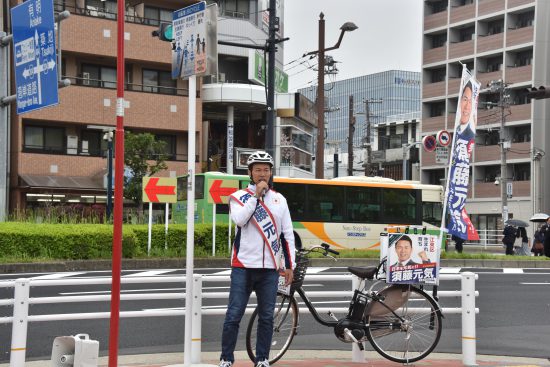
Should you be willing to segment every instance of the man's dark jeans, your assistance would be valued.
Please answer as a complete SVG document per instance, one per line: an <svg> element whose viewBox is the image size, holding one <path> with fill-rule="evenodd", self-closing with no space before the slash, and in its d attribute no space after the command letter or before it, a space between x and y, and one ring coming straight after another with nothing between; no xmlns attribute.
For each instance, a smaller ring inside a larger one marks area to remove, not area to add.
<svg viewBox="0 0 550 367"><path fill-rule="evenodd" d="M278 272L274 269L256 269L232 268L229 301L223 328L222 339L222 348L221 359L228 361L234 362L234 352L237 340L239 325L246 308L252 289L257 295L258 313L257 340L256 351L256 362L269 358L270 347L272 339L273 329L273 315L276 299L278 284Z"/></svg>

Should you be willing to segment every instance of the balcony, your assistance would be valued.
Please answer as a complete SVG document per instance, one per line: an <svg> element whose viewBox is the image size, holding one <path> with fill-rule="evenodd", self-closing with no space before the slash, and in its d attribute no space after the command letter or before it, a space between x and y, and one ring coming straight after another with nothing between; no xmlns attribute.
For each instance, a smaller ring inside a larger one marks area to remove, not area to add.
<svg viewBox="0 0 550 367"><path fill-rule="evenodd" d="M71 17L64 21L62 27L62 49L65 51L115 58L117 51L117 24L115 21L108 19L71 14ZM126 60L140 60L144 62L153 62L167 64L171 62L171 47L170 43L161 41L151 36L151 32L158 27L125 22L125 33L130 36L125 42L125 56Z"/></svg>
<svg viewBox="0 0 550 367"><path fill-rule="evenodd" d="M498 70L500 71L488 72L485 73L479 72L476 76L481 85L482 89L487 87L487 86L491 81L496 80L503 79L502 72L502 71Z"/></svg>
<svg viewBox="0 0 550 367"><path fill-rule="evenodd" d="M500 145L491 145L487 146L481 145L476 145L474 149L474 162L484 162L500 160Z"/></svg>
<svg viewBox="0 0 550 367"><path fill-rule="evenodd" d="M535 0L508 0L508 9L512 9L512 8L524 5L530 4L534 4L535 2Z"/></svg>
<svg viewBox="0 0 550 367"><path fill-rule="evenodd" d="M517 121L530 120L531 118L531 104L527 103L529 104L515 105L510 106L510 115L506 117L506 121Z"/></svg>
<svg viewBox="0 0 550 367"><path fill-rule="evenodd" d="M458 94L460 90L461 79L460 77L456 77L454 78L449 78L448 83L448 95L457 94Z"/></svg>
<svg viewBox="0 0 550 367"><path fill-rule="evenodd" d="M475 1L474 3L462 6L455 7L451 7L450 14L450 24L474 18L475 16L475 5L476 7Z"/></svg>
<svg viewBox="0 0 550 367"><path fill-rule="evenodd" d="M441 82L432 83L428 84L423 84L423 89L422 98L426 99L427 98L431 98L435 97L444 96L445 94L445 81L441 81Z"/></svg>
<svg viewBox="0 0 550 367"><path fill-rule="evenodd" d="M424 17L424 31L445 26L447 23L447 10L433 14L428 15Z"/></svg>
<svg viewBox="0 0 550 367"><path fill-rule="evenodd" d="M528 27L520 28L516 29L512 29L507 32L506 45L508 47L519 45L527 43L532 43L534 39L534 29L533 25Z"/></svg>
<svg viewBox="0 0 550 367"><path fill-rule="evenodd" d="M478 182L474 184L475 198L501 198L501 189L499 185L495 185L494 182Z"/></svg>
<svg viewBox="0 0 550 367"><path fill-rule="evenodd" d="M500 33L496 34L478 37L477 42L477 52L479 53L496 50L503 48L504 42L504 33Z"/></svg>
<svg viewBox="0 0 550 367"><path fill-rule="evenodd" d="M64 122L70 121L75 124L114 125L116 120L116 89L92 88L81 86L71 86L59 90L60 105L28 113L25 118ZM139 92L125 91L125 100L129 103L129 107L125 111L125 126L148 129L157 129L181 131L187 131L188 97ZM202 105L201 100L197 99L196 113L197 121L202 121ZM196 129L200 131L200 123Z"/></svg>
<svg viewBox="0 0 550 367"><path fill-rule="evenodd" d="M512 195L515 197L526 197L530 196L531 181L530 180L528 181L512 181L513 188L512 191Z"/></svg>
<svg viewBox="0 0 550 367"><path fill-rule="evenodd" d="M505 2L501 0L479 0L478 9L478 16L481 16L497 12L504 10L504 8Z"/></svg>
<svg viewBox="0 0 550 367"><path fill-rule="evenodd" d="M523 142L521 143L513 143L512 142L510 151L507 152L507 158L508 160L515 159L529 159L531 156L531 142ZM524 152L526 153L521 153Z"/></svg>
<svg viewBox="0 0 550 367"><path fill-rule="evenodd" d="M423 119L421 123L422 127L422 132L429 132L441 130L445 128L445 116L443 115L441 116L431 117Z"/></svg>
<svg viewBox="0 0 550 367"><path fill-rule="evenodd" d="M451 43L449 53L449 59L459 58L462 57L472 55L474 52L474 40L470 40L468 41L461 42L455 43Z"/></svg>
<svg viewBox="0 0 550 367"><path fill-rule="evenodd" d="M423 57L423 64L425 65L445 61L446 57L446 46L441 46L443 47L440 47L424 50Z"/></svg>
<svg viewBox="0 0 550 367"><path fill-rule="evenodd" d="M525 65L527 66L513 67L506 67L506 76L505 80L509 83L518 83L529 82L530 85L533 78L532 73L532 65Z"/></svg>

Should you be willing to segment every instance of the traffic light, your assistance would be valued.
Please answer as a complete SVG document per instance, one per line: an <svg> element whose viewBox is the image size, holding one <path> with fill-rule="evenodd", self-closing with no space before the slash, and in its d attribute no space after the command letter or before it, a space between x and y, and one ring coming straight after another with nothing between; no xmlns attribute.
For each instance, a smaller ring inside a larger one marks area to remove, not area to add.
<svg viewBox="0 0 550 367"><path fill-rule="evenodd" d="M526 89L527 93L527 97L531 98L532 99L541 99L550 98L550 89L548 89L544 86L540 86L538 89L534 87Z"/></svg>
<svg viewBox="0 0 550 367"><path fill-rule="evenodd" d="M171 23L161 23L158 30L156 30L152 31L152 36L157 37L162 41L171 42L173 41L173 28Z"/></svg>

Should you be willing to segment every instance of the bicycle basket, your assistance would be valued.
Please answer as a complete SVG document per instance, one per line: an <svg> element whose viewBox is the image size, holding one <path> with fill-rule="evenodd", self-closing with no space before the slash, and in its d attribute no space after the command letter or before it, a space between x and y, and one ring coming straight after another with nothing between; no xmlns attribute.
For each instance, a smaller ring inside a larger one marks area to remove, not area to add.
<svg viewBox="0 0 550 367"><path fill-rule="evenodd" d="M295 260L296 266L293 272L293 277L292 288L295 289L301 286L303 282L309 263L309 259L304 255L299 252L297 252Z"/></svg>

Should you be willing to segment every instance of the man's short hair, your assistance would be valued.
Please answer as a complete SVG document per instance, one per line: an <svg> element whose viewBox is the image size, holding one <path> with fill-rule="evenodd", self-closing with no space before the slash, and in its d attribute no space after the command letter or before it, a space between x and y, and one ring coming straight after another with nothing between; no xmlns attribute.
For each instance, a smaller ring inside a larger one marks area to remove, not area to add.
<svg viewBox="0 0 550 367"><path fill-rule="evenodd" d="M401 241L405 241L409 242L410 246L411 244L411 249L413 246L413 242L411 238L407 235L404 235L400 237L396 242L397 245L397 242Z"/></svg>

